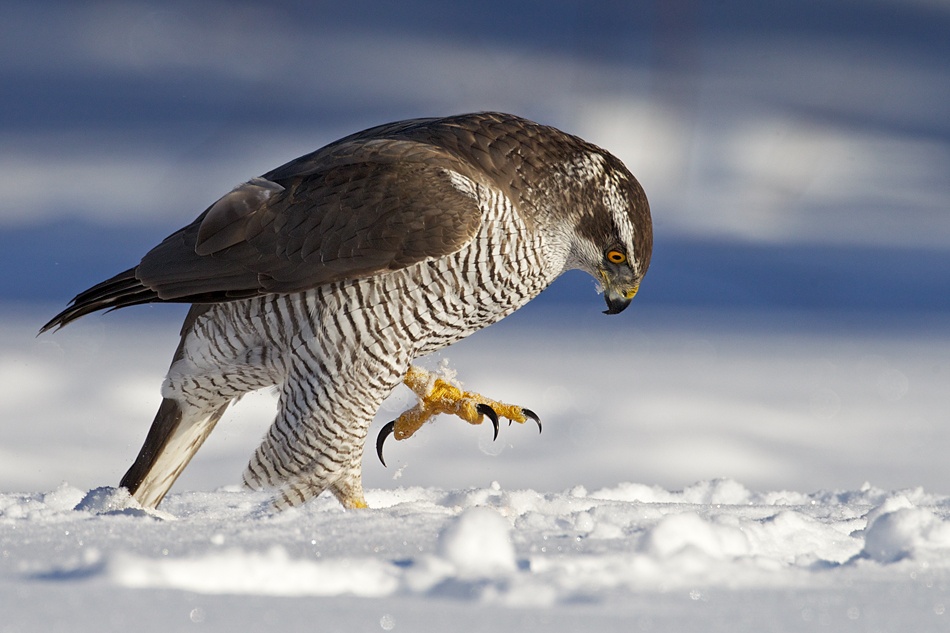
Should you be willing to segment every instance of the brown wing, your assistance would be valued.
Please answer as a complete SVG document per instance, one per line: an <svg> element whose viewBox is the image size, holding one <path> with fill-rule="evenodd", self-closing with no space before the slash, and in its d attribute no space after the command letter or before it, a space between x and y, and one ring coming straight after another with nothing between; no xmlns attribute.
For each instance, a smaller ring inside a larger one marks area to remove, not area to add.
<svg viewBox="0 0 950 633"><path fill-rule="evenodd" d="M477 177L468 167L434 147L410 141L388 140L334 147L334 151L295 165L294 170L274 170L267 178L251 180L223 197L189 226L174 234L144 257L135 276L163 300L212 301L270 293L297 292L332 282L395 270L455 252L474 237L482 220L473 189L467 191L456 174L468 172L467 178Z"/></svg>
<svg viewBox="0 0 950 633"><path fill-rule="evenodd" d="M47 323L41 331L62 326L90 312L158 301L197 303L219 302L265 294L298 292L331 282L369 276L406 267L456 252L473 238L482 222L474 184L493 186L475 168L435 146L413 140L351 137L287 164L236 188L211 206L191 224L168 237L144 257L139 265L78 294L67 308Z"/></svg>
<svg viewBox="0 0 950 633"><path fill-rule="evenodd" d="M509 198L527 223L537 220L533 201L543 190L550 167L574 152L591 149L583 141L529 121L501 113L480 113L437 119L417 119L387 124L359 132L286 164L235 189L205 211L195 222L170 236L145 256L140 264L77 295L70 305L42 328L58 327L93 311L159 301L209 303L266 294L300 291L330 282L378 274L456 252L476 234L481 220L475 188L485 186Z"/></svg>

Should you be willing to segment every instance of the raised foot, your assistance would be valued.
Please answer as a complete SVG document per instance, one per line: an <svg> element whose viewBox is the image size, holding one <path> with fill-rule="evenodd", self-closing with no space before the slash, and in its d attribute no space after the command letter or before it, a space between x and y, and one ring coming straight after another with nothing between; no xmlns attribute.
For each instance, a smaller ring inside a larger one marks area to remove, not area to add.
<svg viewBox="0 0 950 633"><path fill-rule="evenodd" d="M472 424L481 424L486 416L493 423L494 439L499 435L499 418L507 418L511 422L525 423L529 419L534 420L541 432L541 423L539 417L533 411L514 405L502 403L489 399L477 393L463 391L458 387L443 379L423 369L411 365L403 382L419 396L419 403L413 408L403 413L395 420L384 425L377 438L377 453L382 465L386 465L383 456L383 447L387 438L392 434L398 441L412 436L425 423L434 416L443 413L455 415Z"/></svg>

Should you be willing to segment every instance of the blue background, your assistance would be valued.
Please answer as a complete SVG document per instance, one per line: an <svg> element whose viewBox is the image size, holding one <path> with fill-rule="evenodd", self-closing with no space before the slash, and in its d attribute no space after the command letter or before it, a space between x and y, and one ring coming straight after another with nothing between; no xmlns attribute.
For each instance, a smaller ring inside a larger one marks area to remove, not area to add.
<svg viewBox="0 0 950 633"><path fill-rule="evenodd" d="M638 300L641 309L803 310L836 318L944 318L950 310L950 25L947 3L886 1L710 2L678 0L661 2L280 2L261 4L202 2L122 3L4 2L0 27L0 157L7 194L0 201L0 301L62 304L79 291L133 264L151 246L191 219L230 187L344 134L388 120L499 108L585 135L626 159L650 196L657 228L654 263ZM757 146L772 176L792 171L792 188L762 214L786 227L759 234L754 203L742 192L761 185L755 175L722 168L733 131L755 118L762 141L740 145L753 162ZM679 141L633 134L612 138L610 121L589 125L603 103L620 122L629 103L642 131L660 113ZM809 186L827 169L863 159L865 167L830 196L815 196ZM592 302L588 280L573 275L544 294L542 302ZM844 137L844 154L823 157L820 139L829 134ZM804 130L820 140L817 148L795 155L796 132ZM865 156L868 147L895 155ZM651 155L668 165L661 173Z"/></svg>

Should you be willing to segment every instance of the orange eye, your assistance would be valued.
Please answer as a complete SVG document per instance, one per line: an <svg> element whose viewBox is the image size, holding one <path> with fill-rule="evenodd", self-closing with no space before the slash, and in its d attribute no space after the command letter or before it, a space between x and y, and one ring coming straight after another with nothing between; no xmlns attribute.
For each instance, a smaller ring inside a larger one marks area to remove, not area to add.
<svg viewBox="0 0 950 633"><path fill-rule="evenodd" d="M608 261L614 264L623 264L627 259L625 254L618 250L614 249L607 252L606 257Z"/></svg>

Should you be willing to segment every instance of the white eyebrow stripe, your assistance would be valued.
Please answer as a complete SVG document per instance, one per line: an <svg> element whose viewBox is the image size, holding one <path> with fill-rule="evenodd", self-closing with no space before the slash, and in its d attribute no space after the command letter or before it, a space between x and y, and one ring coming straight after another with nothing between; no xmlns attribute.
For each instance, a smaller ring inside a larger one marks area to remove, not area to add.
<svg viewBox="0 0 950 633"><path fill-rule="evenodd" d="M640 262L636 252L634 239L635 235L635 228L630 220L628 199L623 193L623 189L613 176L605 179L602 188L602 202L611 214L614 224L619 234L629 260L634 268L635 272L639 275L640 271Z"/></svg>

